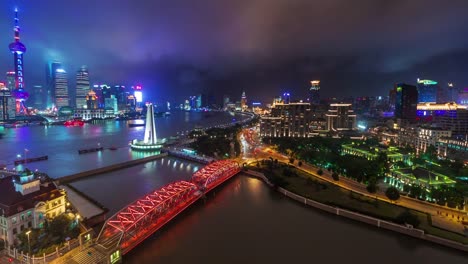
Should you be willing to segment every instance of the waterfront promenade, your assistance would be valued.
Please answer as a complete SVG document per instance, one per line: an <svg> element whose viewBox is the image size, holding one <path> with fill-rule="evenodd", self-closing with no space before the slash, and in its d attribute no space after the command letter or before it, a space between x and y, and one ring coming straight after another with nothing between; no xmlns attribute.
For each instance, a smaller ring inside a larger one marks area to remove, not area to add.
<svg viewBox="0 0 468 264"><path fill-rule="evenodd" d="M466 252L468 252L468 246L460 243L427 234L422 230L409 226L401 225L390 222L358 213L320 203L302 196L298 195L278 186L277 191L290 198L296 201L323 211L367 224L380 228L385 229L403 234L432 242ZM250 170L246 170L244 173L252 177L260 179L270 187L274 188L273 184L269 182L269 181L263 173Z"/></svg>

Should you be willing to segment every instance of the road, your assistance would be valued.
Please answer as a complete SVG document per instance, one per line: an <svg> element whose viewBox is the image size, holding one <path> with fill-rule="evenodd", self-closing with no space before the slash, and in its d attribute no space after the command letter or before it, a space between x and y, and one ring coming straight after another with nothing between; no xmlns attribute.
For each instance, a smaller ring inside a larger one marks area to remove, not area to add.
<svg viewBox="0 0 468 264"><path fill-rule="evenodd" d="M302 161L302 166L298 168L297 162L294 164L296 168L312 175L320 179L365 196L396 204L400 206L430 214L434 220L432 224L454 232L465 234L465 229L461 221L468 221L468 212L450 208L411 198L406 196L402 196L397 201L393 202L387 198L383 190L380 190L374 194L369 193L366 189L366 185L345 177L340 177L340 181L333 181L330 171L324 170L322 175L316 174L319 168ZM248 164L264 159L276 159L280 162L289 163L289 157L279 153L270 147L261 144L256 129L244 129L240 137L243 148L243 155L240 161Z"/></svg>

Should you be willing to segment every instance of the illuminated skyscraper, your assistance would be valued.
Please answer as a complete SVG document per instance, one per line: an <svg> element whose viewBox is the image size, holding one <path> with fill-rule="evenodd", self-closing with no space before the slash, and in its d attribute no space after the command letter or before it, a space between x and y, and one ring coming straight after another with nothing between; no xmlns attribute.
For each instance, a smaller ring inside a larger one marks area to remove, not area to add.
<svg viewBox="0 0 468 264"><path fill-rule="evenodd" d="M327 118L328 130L332 131L351 130L356 129L356 115L352 108L352 104L342 103L335 103L331 104L330 103L330 107L326 115Z"/></svg>
<svg viewBox="0 0 468 264"><path fill-rule="evenodd" d="M18 15L18 9L15 9L15 16L14 37L14 41L9 46L10 51L14 54L15 78L15 88L12 93L16 100L16 114L27 114L27 109L25 106L24 102L29 98L29 94L23 89L25 88L24 81L24 72L23 55L26 51L26 48L24 44L20 42L20 31Z"/></svg>
<svg viewBox="0 0 468 264"><path fill-rule="evenodd" d="M437 102L438 84L436 81L428 80L424 80L418 79L417 82L418 99L418 103L426 103L428 102L435 103Z"/></svg>
<svg viewBox="0 0 468 264"><path fill-rule="evenodd" d="M314 80L312 81L311 82L311 86L309 89L309 102L312 104L319 104L320 102L320 80Z"/></svg>
<svg viewBox="0 0 468 264"><path fill-rule="evenodd" d="M64 106L69 106L69 101L68 84L67 73L64 69L60 68L55 71L54 86L55 108L59 109Z"/></svg>
<svg viewBox="0 0 468 264"><path fill-rule="evenodd" d="M394 117L402 119L406 119L414 121L416 117L418 97L418 90L415 86L406 84L397 84L395 90L396 90L395 103L395 110Z"/></svg>
<svg viewBox="0 0 468 264"><path fill-rule="evenodd" d="M87 94L90 90L90 85L88 69L87 70L86 66L82 66L77 72L76 79L76 108L84 108L85 105L86 107L86 98Z"/></svg>
<svg viewBox="0 0 468 264"><path fill-rule="evenodd" d="M284 94L283 92L283 96L282 99L284 104L290 104L290 94L289 92L285 92Z"/></svg>
<svg viewBox="0 0 468 264"><path fill-rule="evenodd" d="M33 91L33 103L34 107L38 109L42 109L44 107L45 91L41 85L35 85Z"/></svg>
<svg viewBox="0 0 468 264"><path fill-rule="evenodd" d="M1 84L0 85L0 121L10 121L15 119L16 117L16 101L14 97L12 97L10 90L5 86Z"/></svg>
<svg viewBox="0 0 468 264"><path fill-rule="evenodd" d="M86 99L86 103L87 109L98 109L98 99L95 92L92 90L90 90L87 94Z"/></svg>
<svg viewBox="0 0 468 264"><path fill-rule="evenodd" d="M46 99L46 108L51 108L55 106L56 99L55 98L55 81L56 71L62 67L60 62L50 62L47 64L46 71L46 88L47 92Z"/></svg>
<svg viewBox="0 0 468 264"><path fill-rule="evenodd" d="M241 110L244 111L247 109L247 99L245 91L242 92L242 93L240 105L241 106Z"/></svg>
<svg viewBox="0 0 468 264"><path fill-rule="evenodd" d="M6 73L6 87L11 91L13 91L15 88L16 84L16 75L14 71L10 71Z"/></svg>

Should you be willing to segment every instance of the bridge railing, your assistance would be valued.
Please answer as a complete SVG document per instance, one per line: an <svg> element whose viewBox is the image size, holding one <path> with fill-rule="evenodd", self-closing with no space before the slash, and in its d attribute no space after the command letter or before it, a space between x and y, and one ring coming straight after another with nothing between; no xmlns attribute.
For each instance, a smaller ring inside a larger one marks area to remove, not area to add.
<svg viewBox="0 0 468 264"><path fill-rule="evenodd" d="M178 202L185 199L198 190L197 186L192 183L184 181L180 181L168 185L160 189L154 191L135 201L118 212L106 221L97 239L97 243L105 246L106 247L111 247L122 243L122 240L126 239L125 235L138 235L138 230L145 227L145 224L156 219L162 215L165 211L173 206L176 206Z"/></svg>
<svg viewBox="0 0 468 264"><path fill-rule="evenodd" d="M210 164L195 173L192 178L192 182L193 182L199 186L205 188L211 183L215 181L219 178L226 174L230 174L239 170L239 166L237 162L230 160L222 160Z"/></svg>

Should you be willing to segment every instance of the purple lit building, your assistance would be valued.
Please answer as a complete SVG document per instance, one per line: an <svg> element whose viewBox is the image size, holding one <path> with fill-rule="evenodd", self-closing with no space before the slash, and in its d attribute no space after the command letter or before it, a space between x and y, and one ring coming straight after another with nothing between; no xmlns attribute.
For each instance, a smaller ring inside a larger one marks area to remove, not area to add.
<svg viewBox="0 0 468 264"><path fill-rule="evenodd" d="M16 98L16 114L27 114L27 109L25 106L24 102L29 98L29 94L24 90L24 72L23 55L26 51L26 48L24 44L20 42L20 31L18 15L18 9L15 9L15 16L14 37L14 41L9 46L10 51L14 54L15 76L15 88L12 95Z"/></svg>

